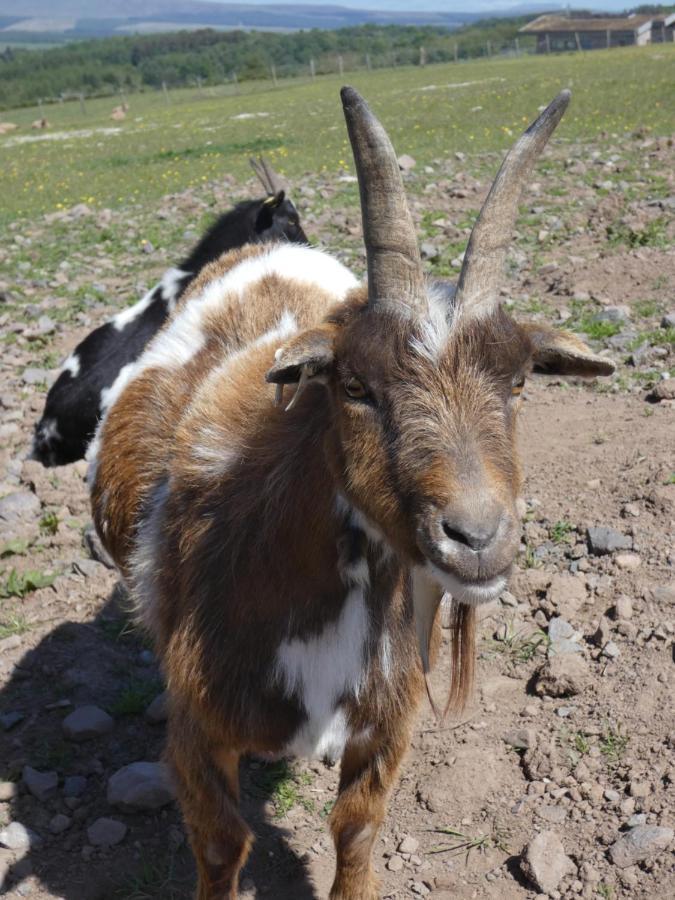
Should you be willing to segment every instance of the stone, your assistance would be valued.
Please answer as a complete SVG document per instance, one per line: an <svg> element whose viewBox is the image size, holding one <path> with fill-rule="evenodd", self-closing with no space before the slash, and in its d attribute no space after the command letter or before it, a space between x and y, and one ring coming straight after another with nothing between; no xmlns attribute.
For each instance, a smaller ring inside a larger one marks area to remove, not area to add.
<svg viewBox="0 0 675 900"><path fill-rule="evenodd" d="M399 156L397 161L400 169L403 171L409 171L413 169L416 165L416 160L411 156L407 154L402 154L404 155Z"/></svg>
<svg viewBox="0 0 675 900"><path fill-rule="evenodd" d="M398 855L394 855L388 860L387 865L387 869L393 872L400 872L404 867L404 862L402 858Z"/></svg>
<svg viewBox="0 0 675 900"><path fill-rule="evenodd" d="M602 650L602 656L612 659L618 658L620 654L620 650L617 644L613 641L609 641L605 645Z"/></svg>
<svg viewBox="0 0 675 900"><path fill-rule="evenodd" d="M72 823L72 819L64 814L57 814L49 821L49 828L52 834L60 834L66 831Z"/></svg>
<svg viewBox="0 0 675 900"><path fill-rule="evenodd" d="M653 402L659 402L665 400L671 400L675 399L675 378L668 378L658 382L647 396L647 399Z"/></svg>
<svg viewBox="0 0 675 900"><path fill-rule="evenodd" d="M616 306L607 306L597 314L594 318L595 321L600 322L623 323L630 320L630 307L622 305L618 305Z"/></svg>
<svg viewBox="0 0 675 900"><path fill-rule="evenodd" d="M629 597L623 595L618 597L615 605L614 612L616 618L620 621L630 620L633 616L633 604Z"/></svg>
<svg viewBox="0 0 675 900"><path fill-rule="evenodd" d="M70 798L80 797L86 789L87 783L86 777L77 775L65 777L63 791L65 797Z"/></svg>
<svg viewBox="0 0 675 900"><path fill-rule="evenodd" d="M62 723L63 732L68 739L78 743L107 734L114 728L114 721L105 711L94 705L90 705L77 708L66 717Z"/></svg>
<svg viewBox="0 0 675 900"><path fill-rule="evenodd" d="M515 749L522 749L526 750L536 748L537 740L537 732L533 729L528 728L524 729L517 729L507 732L503 737L504 742Z"/></svg>
<svg viewBox="0 0 675 900"><path fill-rule="evenodd" d="M554 831L543 831L530 841L525 849L520 865L525 876L543 893L549 894L557 890L558 886L564 877L576 872L576 867L570 858L566 855L561 840Z"/></svg>
<svg viewBox="0 0 675 900"><path fill-rule="evenodd" d="M413 854L419 849L419 841L413 837L406 834L399 843L397 849L399 853Z"/></svg>
<svg viewBox="0 0 675 900"><path fill-rule="evenodd" d="M0 802L6 802L14 800L18 797L18 787L16 783L9 781L0 782Z"/></svg>
<svg viewBox="0 0 675 900"><path fill-rule="evenodd" d="M583 657L579 654L561 654L550 657L537 673L534 689L539 696L564 697L571 696L581 693L588 683L589 677L588 665Z"/></svg>
<svg viewBox="0 0 675 900"><path fill-rule="evenodd" d="M58 785L58 774L55 772L41 772L29 766L25 766L22 775L22 780L32 795L37 799L44 802L56 793Z"/></svg>
<svg viewBox="0 0 675 900"><path fill-rule="evenodd" d="M100 817L92 825L87 828L87 835L89 842L92 846L98 846L109 847L120 843L126 835L128 830L126 825L120 821L104 817Z"/></svg>
<svg viewBox="0 0 675 900"><path fill-rule="evenodd" d="M642 825L633 828L618 838L609 849L609 856L612 862L619 868L625 868L636 864L666 849L672 841L675 833L672 828Z"/></svg>
<svg viewBox="0 0 675 900"><path fill-rule="evenodd" d="M614 552L620 550L632 549L632 538L628 536L624 535L612 528L599 526L600 527L590 527L587 531L587 539L590 552L595 555L606 555Z"/></svg>
<svg viewBox="0 0 675 900"><path fill-rule="evenodd" d="M36 495L31 492L25 491L17 491L7 495L0 500L0 520L7 522L14 523L32 521L39 512L41 508L40 500Z"/></svg>
<svg viewBox="0 0 675 900"><path fill-rule="evenodd" d="M154 724L159 724L167 720L168 716L168 693L165 691L157 695L145 710L145 718L150 722Z"/></svg>
<svg viewBox="0 0 675 900"><path fill-rule="evenodd" d="M630 552L632 553L621 553L617 554L614 561L618 568L625 570L636 570L641 564L641 558L638 554Z"/></svg>
<svg viewBox="0 0 675 900"><path fill-rule="evenodd" d="M36 849L41 846L42 840L38 835L19 822L13 821L0 831L0 845L11 850L21 850Z"/></svg>
<svg viewBox="0 0 675 900"><path fill-rule="evenodd" d="M660 324L662 328L675 328L675 311L671 311L662 317Z"/></svg>
<svg viewBox="0 0 675 900"><path fill-rule="evenodd" d="M163 763L137 762L126 766L119 770L109 779L107 793L108 804L126 809L134 810L157 809L173 801L174 791L169 779L168 769Z"/></svg>
<svg viewBox="0 0 675 900"><path fill-rule="evenodd" d="M25 384L30 385L41 384L45 383L49 384L52 379L52 376L49 370L33 367L27 367L22 374L22 379Z"/></svg>
<svg viewBox="0 0 675 900"><path fill-rule="evenodd" d="M12 711L0 715L0 726L5 731L9 731L18 724L25 718L24 714L18 711ZM22 644L20 639L10 645L6 643L18 637L14 635L0 642L0 652L10 649L14 649Z"/></svg>
<svg viewBox="0 0 675 900"><path fill-rule="evenodd" d="M549 639L552 641L557 641L570 638L576 633L572 625L561 617L554 617L549 620L548 633Z"/></svg>
<svg viewBox="0 0 675 900"><path fill-rule="evenodd" d="M548 594L548 599L557 610L568 615L572 615L580 608L587 596L587 592L584 578L579 576L565 573L557 573L551 579Z"/></svg>

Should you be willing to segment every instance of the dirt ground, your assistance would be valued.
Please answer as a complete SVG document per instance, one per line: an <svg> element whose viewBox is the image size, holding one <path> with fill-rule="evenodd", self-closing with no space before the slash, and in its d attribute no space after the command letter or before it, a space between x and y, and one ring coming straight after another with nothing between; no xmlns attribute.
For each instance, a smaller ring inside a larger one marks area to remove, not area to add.
<svg viewBox="0 0 675 900"><path fill-rule="evenodd" d="M508 593L481 612L477 695L460 720L438 724L426 703L421 707L411 748L374 853L384 897L522 900L536 896L667 900L675 896L672 829L675 824L673 681L675 617L675 401L647 402L649 391L675 374L673 332L660 322L675 306L674 143L637 135L629 142L569 146L552 153L527 194L504 294L516 314L570 323L620 363L616 377L599 386L532 378L526 389L521 425L525 504L522 549ZM17 821L32 831L31 847L0 849L0 880L8 897L77 900L191 897L193 872L179 814L173 803L135 813L112 807L106 798L109 777L128 763L159 760L165 726L145 711L162 689L160 673L146 639L129 623L116 574L92 556L84 464L49 470L25 459L53 368L89 330L119 306L175 259L195 235L133 255L142 223L119 251L77 239L100 230L100 213L80 210L14 230L0 254L0 323L9 335L0 365L0 554L0 622L0 828ZM333 851L325 820L337 785L337 770L307 761L271 765L251 759L242 770L244 812L258 839L242 880L243 898L326 898L333 872ZM461 222L478 206L496 159L487 155L465 167L453 158L407 178L430 267L442 275L453 272L451 244L466 238ZM297 193L306 229L358 267L361 263L358 212L338 213L339 183L311 178ZM65 736L61 723L73 709L90 703L109 711L115 723L109 733L77 743ZM88 830L101 816L121 822L127 831L114 847L95 846ZM214 201L204 193L168 198L165 205L195 222ZM74 279L79 287L97 283L109 296L84 304L75 318L57 316L78 294L66 287ZM617 860L616 843L643 826L654 827L633 860ZM523 851L540 833L549 849L528 874ZM604 554L588 529L601 526L619 533L618 545ZM441 695L450 670L446 645L432 683ZM25 766L57 776L31 791ZM59 227L70 239L70 248L48 243ZM122 213L109 213L106 227L122 224ZM225 209L233 186L214 198ZM25 374L43 361L44 377ZM543 183L555 184L559 193L547 195Z"/></svg>

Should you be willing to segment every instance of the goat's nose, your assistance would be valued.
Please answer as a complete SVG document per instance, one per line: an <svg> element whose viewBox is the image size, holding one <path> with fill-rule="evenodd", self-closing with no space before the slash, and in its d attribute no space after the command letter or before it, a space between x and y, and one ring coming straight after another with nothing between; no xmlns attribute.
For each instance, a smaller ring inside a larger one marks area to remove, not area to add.
<svg viewBox="0 0 675 900"><path fill-rule="evenodd" d="M479 552L489 547L495 539L500 523L499 517L483 522L472 522L454 518L446 515L442 521L442 527L446 536L452 541L466 546L475 552Z"/></svg>

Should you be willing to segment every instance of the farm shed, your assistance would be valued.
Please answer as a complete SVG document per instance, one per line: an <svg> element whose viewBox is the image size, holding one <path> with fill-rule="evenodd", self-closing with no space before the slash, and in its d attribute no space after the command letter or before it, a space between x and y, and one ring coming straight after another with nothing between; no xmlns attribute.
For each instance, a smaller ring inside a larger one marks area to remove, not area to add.
<svg viewBox="0 0 675 900"><path fill-rule="evenodd" d="M571 50L587 50L608 48L617 46L642 45L667 41L672 41L675 24L675 14L665 16L633 15L626 16L587 16L572 18L554 15L542 15L520 29L520 33L536 35L537 41L537 53Z"/></svg>

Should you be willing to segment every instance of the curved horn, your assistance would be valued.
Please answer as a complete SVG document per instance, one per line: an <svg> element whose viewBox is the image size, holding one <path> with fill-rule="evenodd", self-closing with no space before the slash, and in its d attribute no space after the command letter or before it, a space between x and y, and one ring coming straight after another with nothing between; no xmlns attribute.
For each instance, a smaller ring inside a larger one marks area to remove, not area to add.
<svg viewBox="0 0 675 900"><path fill-rule="evenodd" d="M275 195L284 189L280 179L264 157L260 156L257 160L254 158L250 158L250 164L254 172L262 184L266 192L270 195Z"/></svg>
<svg viewBox="0 0 675 900"><path fill-rule="evenodd" d="M365 248L367 257L369 302L372 306L380 299L400 300L413 307L421 307L424 295L424 280L417 238L405 194L396 155L386 132L361 96L352 87L342 87L341 97L359 183Z"/></svg>
<svg viewBox="0 0 675 900"><path fill-rule="evenodd" d="M468 311L479 314L488 310L497 300L499 286L503 273L505 258L515 224L521 192L534 164L566 110L571 96L570 91L564 89L546 108L517 141L504 160L472 230L457 285L456 302L457 308L462 307L462 315Z"/></svg>

